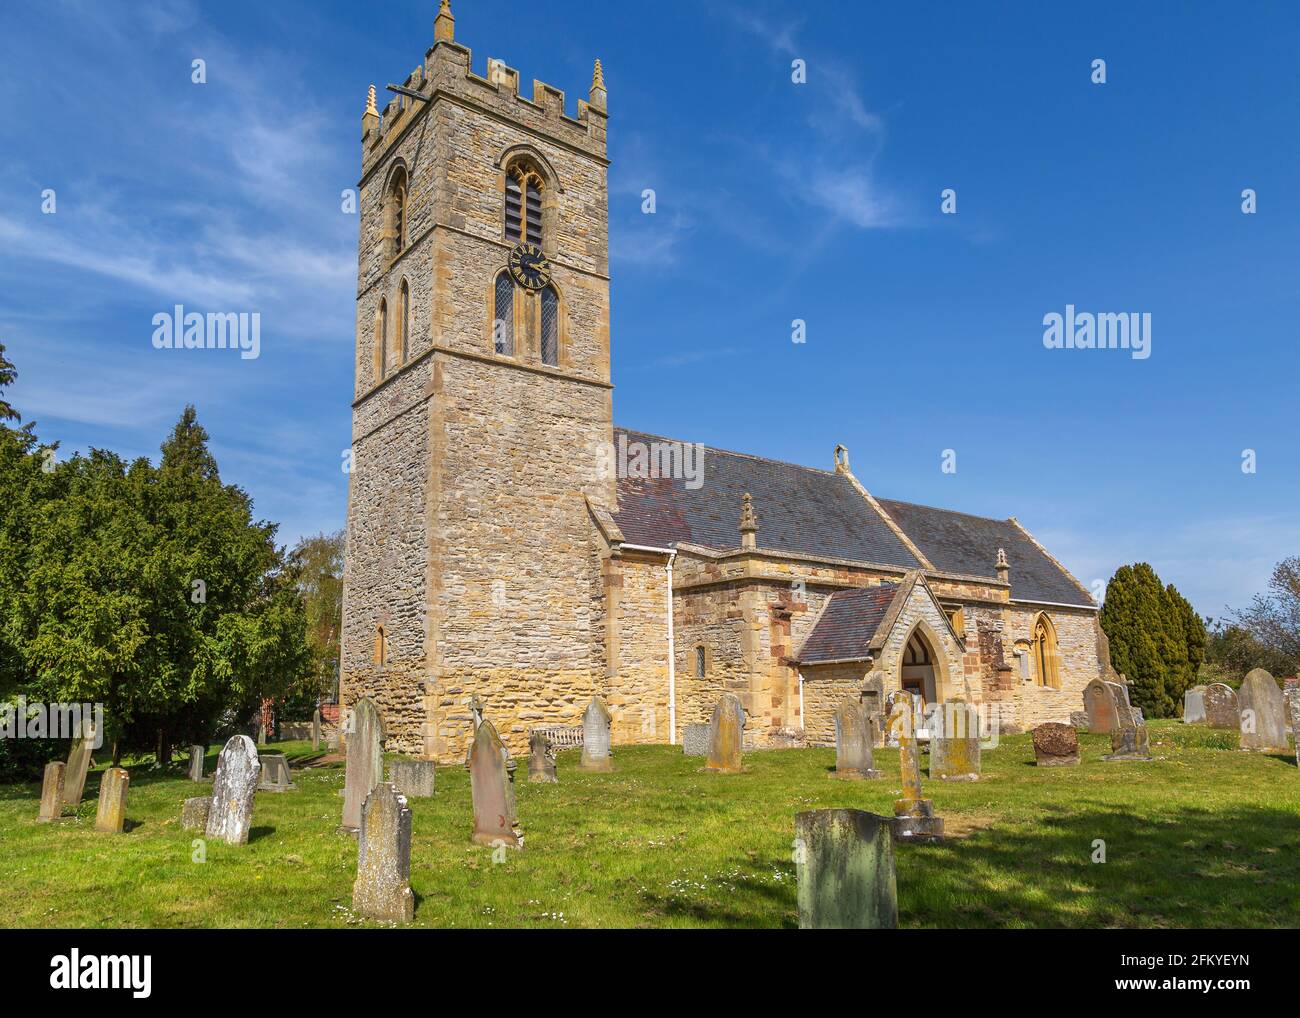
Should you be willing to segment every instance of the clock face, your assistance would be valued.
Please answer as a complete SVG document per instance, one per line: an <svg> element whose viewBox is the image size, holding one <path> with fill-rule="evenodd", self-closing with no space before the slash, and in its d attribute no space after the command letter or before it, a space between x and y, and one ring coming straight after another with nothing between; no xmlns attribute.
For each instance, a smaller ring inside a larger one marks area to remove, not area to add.
<svg viewBox="0 0 1300 1018"><path fill-rule="evenodd" d="M551 281L551 268L540 247L529 243L521 243L512 250L509 260L509 270L512 277L517 284L529 290L541 290Z"/></svg>

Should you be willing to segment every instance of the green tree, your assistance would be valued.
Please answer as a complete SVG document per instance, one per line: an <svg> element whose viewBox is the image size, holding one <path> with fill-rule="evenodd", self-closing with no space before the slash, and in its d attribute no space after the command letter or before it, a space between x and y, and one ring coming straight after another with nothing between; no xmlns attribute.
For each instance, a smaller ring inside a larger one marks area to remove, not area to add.
<svg viewBox="0 0 1300 1018"><path fill-rule="evenodd" d="M298 586L304 602L309 646L312 654L311 680L305 684L302 693L304 700L310 700L309 711L318 698L333 696L337 679L342 619L343 572L345 549L344 531L340 530L328 534L322 533L302 538L290 554L290 561L296 570Z"/></svg>
<svg viewBox="0 0 1300 1018"><path fill-rule="evenodd" d="M1267 592L1256 596L1248 609L1232 613L1236 624L1248 632L1261 647L1267 650L1274 664L1273 672L1275 676L1295 673L1300 665L1300 557L1293 556L1285 559L1276 565L1271 576Z"/></svg>
<svg viewBox="0 0 1300 1018"><path fill-rule="evenodd" d="M1109 582L1099 620L1110 641L1113 666L1130 680L1132 701L1149 717L1175 717L1186 688L1191 684L1204 653L1205 631L1190 605L1171 585L1166 588L1148 563L1121 566Z"/></svg>

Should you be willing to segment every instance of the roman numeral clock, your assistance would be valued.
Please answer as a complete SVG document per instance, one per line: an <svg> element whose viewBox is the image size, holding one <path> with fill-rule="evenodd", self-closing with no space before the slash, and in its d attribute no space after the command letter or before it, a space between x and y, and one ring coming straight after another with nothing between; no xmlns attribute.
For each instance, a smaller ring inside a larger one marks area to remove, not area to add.
<svg viewBox="0 0 1300 1018"><path fill-rule="evenodd" d="M529 243L520 243L511 251L508 266L511 277L520 286L531 291L539 291L548 285L551 279L551 267L543 252L537 245Z"/></svg>

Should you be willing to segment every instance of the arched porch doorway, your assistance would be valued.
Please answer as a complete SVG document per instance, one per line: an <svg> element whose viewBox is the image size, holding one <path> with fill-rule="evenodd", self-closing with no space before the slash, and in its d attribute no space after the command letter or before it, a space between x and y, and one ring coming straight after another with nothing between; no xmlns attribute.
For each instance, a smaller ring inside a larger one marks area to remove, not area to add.
<svg viewBox="0 0 1300 1018"><path fill-rule="evenodd" d="M908 637L900 662L900 685L903 690L920 696L924 706L940 702L943 698L943 680L942 661L932 642L919 625Z"/></svg>

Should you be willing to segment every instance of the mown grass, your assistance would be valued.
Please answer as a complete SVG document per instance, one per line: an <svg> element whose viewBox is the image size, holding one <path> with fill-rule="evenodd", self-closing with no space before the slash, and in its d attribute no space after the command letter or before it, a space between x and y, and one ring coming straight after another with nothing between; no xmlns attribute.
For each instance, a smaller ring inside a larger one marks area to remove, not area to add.
<svg viewBox="0 0 1300 1018"><path fill-rule="evenodd" d="M901 923L921 927L1290 927L1300 922L1300 779L1294 759L1238 752L1233 735L1159 721L1152 725L1154 763L1104 763L1105 737L1083 736L1084 764L1070 768L1035 768L1029 736L1012 736L984 756L983 781L969 784L926 782L926 790L955 836L940 845L900 845L897 866ZM898 789L896 752L876 752L887 779L863 784L826 780L835 754L824 749L751 752L742 776L710 775L672 746L617 748L613 774L580 774L575 753L561 754L559 785L529 785L520 761L518 804L527 847L494 865L491 849L471 845L469 777L460 766L439 769L435 799L413 800L412 886L417 897L415 925L465 927L792 927L796 922L792 838L795 811L846 805L888 814ZM92 831L99 772L92 773L78 817L55 824L37 824L38 786L0 786L0 925L11 927L303 927L371 925L350 913L357 842L334 831L341 817L342 767L295 768L296 792L258 794L250 843L239 848L209 841L204 863L192 862L194 834L179 828L181 803L202 791L179 772L132 769L128 833L113 837ZM300 765L312 756L309 744L273 746ZM1105 864L1092 862L1097 839L1105 841Z"/></svg>

